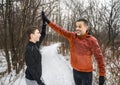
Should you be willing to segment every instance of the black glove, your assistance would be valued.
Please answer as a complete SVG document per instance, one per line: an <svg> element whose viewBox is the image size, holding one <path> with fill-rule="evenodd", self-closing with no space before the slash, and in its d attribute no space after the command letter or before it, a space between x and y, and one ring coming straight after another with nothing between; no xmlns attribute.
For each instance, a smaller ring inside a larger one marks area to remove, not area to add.
<svg viewBox="0 0 120 85"><path fill-rule="evenodd" d="M49 25L50 21L45 15L44 11L42 11L42 15L43 23L46 21Z"/></svg>
<svg viewBox="0 0 120 85"><path fill-rule="evenodd" d="M38 82L37 80L38 85L45 85L40 79Z"/></svg>
<svg viewBox="0 0 120 85"><path fill-rule="evenodd" d="M99 85L104 85L105 79L105 77L104 76L100 76L99 79Z"/></svg>

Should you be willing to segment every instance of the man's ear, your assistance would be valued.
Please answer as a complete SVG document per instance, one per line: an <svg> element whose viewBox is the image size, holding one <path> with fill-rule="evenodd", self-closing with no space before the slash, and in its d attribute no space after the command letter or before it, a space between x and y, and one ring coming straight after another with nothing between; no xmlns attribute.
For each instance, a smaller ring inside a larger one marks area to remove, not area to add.
<svg viewBox="0 0 120 85"><path fill-rule="evenodd" d="M87 30L85 31L88 33L90 29L89 26L86 26Z"/></svg>
<svg viewBox="0 0 120 85"><path fill-rule="evenodd" d="M86 26L87 30L89 30L89 26Z"/></svg>

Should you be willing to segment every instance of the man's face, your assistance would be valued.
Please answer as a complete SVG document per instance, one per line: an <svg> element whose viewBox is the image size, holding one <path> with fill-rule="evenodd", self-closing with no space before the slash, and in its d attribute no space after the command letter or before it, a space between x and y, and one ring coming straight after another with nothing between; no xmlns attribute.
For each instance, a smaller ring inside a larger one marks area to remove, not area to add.
<svg viewBox="0 0 120 85"><path fill-rule="evenodd" d="M88 26L85 25L83 21L78 21L77 23L76 21L76 26L75 33L79 36L81 36L85 34L88 29Z"/></svg>
<svg viewBox="0 0 120 85"><path fill-rule="evenodd" d="M34 41L35 42L39 41L41 35L38 29L36 29L34 33L31 34L31 37Z"/></svg>

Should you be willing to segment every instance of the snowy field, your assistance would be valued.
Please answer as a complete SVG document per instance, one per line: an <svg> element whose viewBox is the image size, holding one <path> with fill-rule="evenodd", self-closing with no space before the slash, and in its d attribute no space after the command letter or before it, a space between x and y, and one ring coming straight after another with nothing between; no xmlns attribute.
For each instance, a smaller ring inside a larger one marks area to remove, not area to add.
<svg viewBox="0 0 120 85"><path fill-rule="evenodd" d="M73 77L72 72L72 68L70 66L69 61L66 61L64 57L60 54L57 53L57 50L60 45L60 43L56 43L58 44L55 44L48 46L42 48L41 51L43 57L42 58L42 65L43 63L42 68L43 66L42 78L44 81L46 85L74 85ZM25 70L23 70L19 73L21 74L15 75L15 74L14 70L11 74L7 75L0 80L0 85L26 85L25 78L25 73L24 75Z"/></svg>

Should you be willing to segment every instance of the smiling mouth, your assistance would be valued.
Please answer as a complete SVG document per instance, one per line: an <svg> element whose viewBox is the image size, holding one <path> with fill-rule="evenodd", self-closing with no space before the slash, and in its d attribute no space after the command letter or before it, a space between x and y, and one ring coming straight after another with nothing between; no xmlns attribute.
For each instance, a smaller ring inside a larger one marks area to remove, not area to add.
<svg viewBox="0 0 120 85"><path fill-rule="evenodd" d="M81 33L81 31L80 30L76 30L75 33Z"/></svg>
<svg viewBox="0 0 120 85"><path fill-rule="evenodd" d="M75 32L77 35L81 35L81 31L80 30L76 30Z"/></svg>

